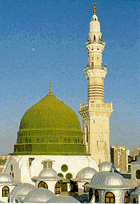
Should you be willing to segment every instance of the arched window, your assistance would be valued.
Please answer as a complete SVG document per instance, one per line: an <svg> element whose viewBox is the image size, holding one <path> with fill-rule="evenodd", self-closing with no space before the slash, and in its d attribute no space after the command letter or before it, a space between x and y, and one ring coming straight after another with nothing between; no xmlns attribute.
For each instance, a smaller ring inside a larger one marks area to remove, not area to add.
<svg viewBox="0 0 140 204"><path fill-rule="evenodd" d="M97 190L95 190L95 203L99 203L99 195Z"/></svg>
<svg viewBox="0 0 140 204"><path fill-rule="evenodd" d="M84 187L84 192L88 192L88 187ZM89 182L87 182L83 185L89 184Z"/></svg>
<svg viewBox="0 0 140 204"><path fill-rule="evenodd" d="M125 193L125 203L129 203L130 195L128 191Z"/></svg>
<svg viewBox="0 0 140 204"><path fill-rule="evenodd" d="M115 203L115 195L111 192L107 192L105 195L105 203Z"/></svg>
<svg viewBox="0 0 140 204"><path fill-rule="evenodd" d="M134 203L136 203L136 199L134 197L133 202Z"/></svg>
<svg viewBox="0 0 140 204"><path fill-rule="evenodd" d="M60 194L60 182L58 181L55 185L55 194Z"/></svg>
<svg viewBox="0 0 140 204"><path fill-rule="evenodd" d="M91 199L93 194L93 191L90 187L89 194L89 203Z"/></svg>
<svg viewBox="0 0 140 204"><path fill-rule="evenodd" d="M96 41L96 38L94 34L94 41Z"/></svg>
<svg viewBox="0 0 140 204"><path fill-rule="evenodd" d="M9 187L5 186L2 188L2 197L8 197L9 191Z"/></svg>
<svg viewBox="0 0 140 204"><path fill-rule="evenodd" d="M38 188L40 188L40 187L48 189L48 187L47 183L43 182L45 181L40 181L38 185Z"/></svg>
<svg viewBox="0 0 140 204"><path fill-rule="evenodd" d="M136 178L139 179L140 179L140 170L137 170L136 173Z"/></svg>

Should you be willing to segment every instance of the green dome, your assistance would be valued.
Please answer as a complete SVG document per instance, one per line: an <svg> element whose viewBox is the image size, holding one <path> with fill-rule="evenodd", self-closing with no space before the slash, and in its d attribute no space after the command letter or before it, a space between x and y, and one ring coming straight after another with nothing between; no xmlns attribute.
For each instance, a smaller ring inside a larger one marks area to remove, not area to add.
<svg viewBox="0 0 140 204"><path fill-rule="evenodd" d="M78 118L75 112L69 107L59 100L50 92L46 96L26 111L21 120L20 127L18 133L17 143L14 148L14 154L18 155L25 154L33 155L34 154L39 155L37 154L44 155L46 154L51 155L81 155L86 154L86 150L85 145L83 145L82 133L80 127L80 123Z"/></svg>

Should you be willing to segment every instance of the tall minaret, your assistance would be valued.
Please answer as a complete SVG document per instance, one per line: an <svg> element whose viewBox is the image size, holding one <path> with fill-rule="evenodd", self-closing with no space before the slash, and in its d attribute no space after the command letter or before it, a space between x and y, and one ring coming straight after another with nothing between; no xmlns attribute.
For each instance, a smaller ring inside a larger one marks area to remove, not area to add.
<svg viewBox="0 0 140 204"><path fill-rule="evenodd" d="M94 2L94 10L92 18L90 23L89 30L89 35L88 33L89 38L86 44L86 48L88 52L88 62L87 66L84 71L87 79L87 104L80 105L80 110L79 112L83 119L83 126L84 140L86 147L87 153L90 153L97 163L106 161L110 161L110 156L109 149L110 151L109 142L109 117L113 111L112 107L112 103L104 103L104 79L107 73L106 65L102 66L102 53L104 49L105 45L101 38L102 34L100 31L100 24L96 15L95 4Z"/></svg>

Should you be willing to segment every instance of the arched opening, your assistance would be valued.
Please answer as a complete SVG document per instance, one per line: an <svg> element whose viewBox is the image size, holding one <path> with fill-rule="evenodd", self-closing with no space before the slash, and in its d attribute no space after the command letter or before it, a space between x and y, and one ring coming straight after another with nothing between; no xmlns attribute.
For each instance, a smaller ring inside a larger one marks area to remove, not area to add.
<svg viewBox="0 0 140 204"><path fill-rule="evenodd" d="M96 38L94 34L94 41L96 41Z"/></svg>
<svg viewBox="0 0 140 204"><path fill-rule="evenodd" d="M47 183L43 182L45 181L40 181L38 185L38 188L40 188L40 187L48 189L48 187Z"/></svg>
<svg viewBox="0 0 140 204"><path fill-rule="evenodd" d="M139 179L140 179L140 170L137 170L136 173L136 178Z"/></svg>
<svg viewBox="0 0 140 204"><path fill-rule="evenodd" d="M2 197L8 197L9 191L9 187L5 186L2 188Z"/></svg>
<svg viewBox="0 0 140 204"><path fill-rule="evenodd" d="M115 195L111 192L107 192L105 195L105 203L115 203Z"/></svg>
<svg viewBox="0 0 140 204"><path fill-rule="evenodd" d="M93 191L90 187L89 192L89 203L93 195Z"/></svg>
<svg viewBox="0 0 140 204"><path fill-rule="evenodd" d="M125 193L125 203L129 203L130 195L128 191Z"/></svg>
<svg viewBox="0 0 140 204"><path fill-rule="evenodd" d="M88 191L88 187L85 187L84 185L84 192L87 193ZM87 182L83 185L89 184L89 182Z"/></svg>
<svg viewBox="0 0 140 204"><path fill-rule="evenodd" d="M97 190L95 190L95 203L99 203L99 195Z"/></svg>
<svg viewBox="0 0 140 204"><path fill-rule="evenodd" d="M67 183L66 183L62 181L61 186L61 190L62 192L66 192L67 190Z"/></svg>
<svg viewBox="0 0 140 204"><path fill-rule="evenodd" d="M136 199L134 197L133 202L134 203L136 203Z"/></svg>
<svg viewBox="0 0 140 204"><path fill-rule="evenodd" d="M78 183L73 181L70 181L71 192L76 193L74 192L78 192Z"/></svg>
<svg viewBox="0 0 140 204"><path fill-rule="evenodd" d="M15 203L18 203L19 202L16 198L15 201Z"/></svg>
<svg viewBox="0 0 140 204"><path fill-rule="evenodd" d="M55 194L60 194L60 182L58 181L55 185Z"/></svg>

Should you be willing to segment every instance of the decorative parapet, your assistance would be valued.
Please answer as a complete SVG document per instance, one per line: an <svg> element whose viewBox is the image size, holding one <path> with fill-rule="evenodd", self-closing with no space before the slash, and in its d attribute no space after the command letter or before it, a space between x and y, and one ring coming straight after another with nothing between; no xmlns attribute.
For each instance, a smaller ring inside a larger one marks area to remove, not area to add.
<svg viewBox="0 0 140 204"><path fill-rule="evenodd" d="M101 108L108 109L112 109L112 102L110 103L96 104L95 104L91 102L89 102L89 109L95 108L99 108L103 109Z"/></svg>
<svg viewBox="0 0 140 204"><path fill-rule="evenodd" d="M86 110L90 109L89 108L88 104L85 104L81 105L80 103L80 111Z"/></svg>
<svg viewBox="0 0 140 204"><path fill-rule="evenodd" d="M102 109L111 109L112 110L113 109L112 104L112 102L110 103L96 104L92 102L89 102L89 104L85 104L81 105L80 103L80 111L85 111L90 109L90 110L99 108Z"/></svg>
<svg viewBox="0 0 140 204"><path fill-rule="evenodd" d="M106 74L107 74L107 70L106 67L102 67L100 70L100 66L94 65L96 66L92 65L94 66L89 66L84 69L84 73L86 76L86 78L93 77L101 77L105 78Z"/></svg>

